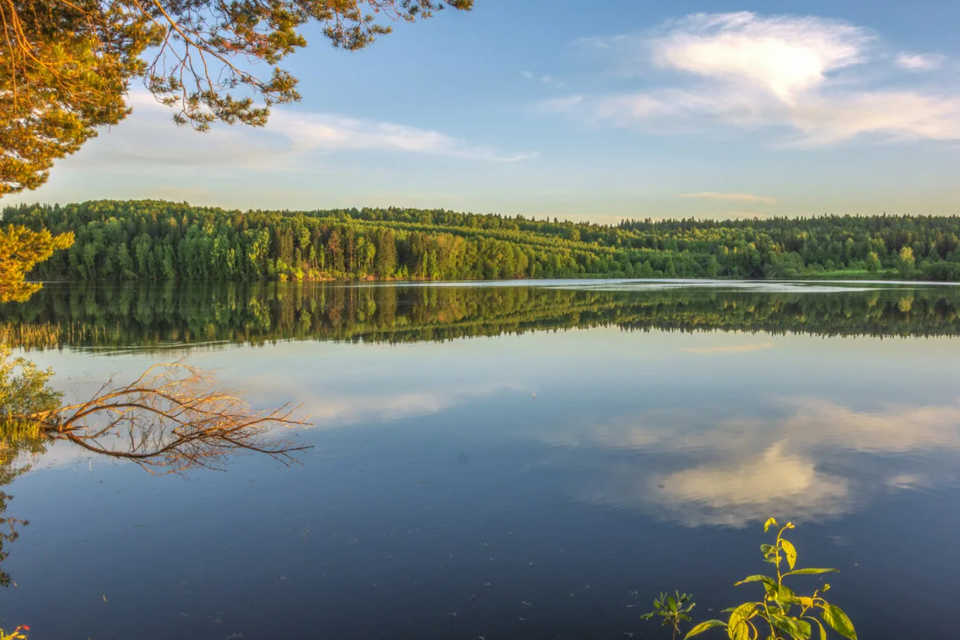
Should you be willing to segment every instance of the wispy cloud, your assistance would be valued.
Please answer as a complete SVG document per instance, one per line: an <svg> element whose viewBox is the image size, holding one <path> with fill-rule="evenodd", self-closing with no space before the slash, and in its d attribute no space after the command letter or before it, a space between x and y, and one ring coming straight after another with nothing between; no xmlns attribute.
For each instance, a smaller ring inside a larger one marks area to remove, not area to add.
<svg viewBox="0 0 960 640"><path fill-rule="evenodd" d="M504 162L514 162L534 157L533 153L504 154L491 147L470 145L467 141L436 131L379 121L359 119L329 114L305 113L277 110L272 116L267 130L287 138L297 150L310 151L367 150L395 151Z"/></svg>
<svg viewBox="0 0 960 640"><path fill-rule="evenodd" d="M725 201L734 201L758 203L773 205L778 201L775 198L764 196L749 194L718 192L701 192L697 193L685 194L679 196L685 198L700 198Z"/></svg>
<svg viewBox="0 0 960 640"><path fill-rule="evenodd" d="M754 352L771 349L775 347L774 342L770 341L755 343L698 348L685 348L681 349L682 352L698 354L699 355L711 355Z"/></svg>
<svg viewBox="0 0 960 640"><path fill-rule="evenodd" d="M945 56L938 54L923 54L903 52L897 55L894 61L896 65L904 69L912 71L926 71L938 69L942 67L945 60Z"/></svg>
<svg viewBox="0 0 960 640"><path fill-rule="evenodd" d="M766 16L743 12L720 14L696 14L664 24L652 33L590 40L589 44L602 52L613 53L621 65L626 59L637 74L667 74L669 83L633 93L570 96L544 104L546 108L567 113L594 123L635 127L664 132L698 132L711 123L749 129L772 128L788 135L779 142L797 146L824 146L866 135L882 140L960 140L960 95L937 88L885 88L869 64L885 60L880 39L867 29L845 22L814 17ZM914 70L937 68L937 55L903 54L896 58L896 65Z"/></svg>
<svg viewBox="0 0 960 640"><path fill-rule="evenodd" d="M558 87L559 88L563 88L565 84L553 76L546 74L542 75L538 75L528 70L521 71L522 77L532 80L535 80L545 85Z"/></svg>
<svg viewBox="0 0 960 640"><path fill-rule="evenodd" d="M259 171L298 171L307 166L303 159L312 155L354 151L365 151L439 156L489 162L515 162L534 157L537 153L505 153L493 147L473 144L466 140L435 130L376 120L275 108L266 127L261 129L239 126L216 125L210 132L200 134L171 122L169 109L157 103L150 94L139 90L128 97L134 113L115 130L105 131L82 152L84 170L93 170L107 166L122 172L143 172L145 166L163 166L165 171L194 171L198 166L210 171L227 171L238 168L247 168Z"/></svg>

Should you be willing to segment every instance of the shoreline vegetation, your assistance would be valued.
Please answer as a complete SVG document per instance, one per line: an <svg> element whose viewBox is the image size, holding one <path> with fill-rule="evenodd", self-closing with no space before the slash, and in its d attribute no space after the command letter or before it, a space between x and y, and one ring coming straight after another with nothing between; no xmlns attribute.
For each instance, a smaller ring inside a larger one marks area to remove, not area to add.
<svg viewBox="0 0 960 640"><path fill-rule="evenodd" d="M239 211L152 200L96 201L65 205L22 205L3 208L1 225L16 224L57 233L74 232L76 243L35 268L30 277L39 280L244 281L485 280L557 278L726 278L749 279L892 279L960 282L960 216L833 216L728 220L625 220L613 225L433 210L395 208L300 211Z"/></svg>

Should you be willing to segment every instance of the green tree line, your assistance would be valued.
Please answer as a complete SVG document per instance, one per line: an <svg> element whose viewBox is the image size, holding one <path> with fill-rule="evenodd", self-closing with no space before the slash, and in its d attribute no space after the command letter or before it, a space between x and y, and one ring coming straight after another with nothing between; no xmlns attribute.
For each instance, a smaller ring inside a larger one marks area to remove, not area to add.
<svg viewBox="0 0 960 640"><path fill-rule="evenodd" d="M2 223L76 234L76 244L36 268L32 276L44 279L99 280L288 280L375 279L453 280L585 277L712 277L785 279L814 277L893 278L960 281L960 217L912 216L835 216L718 221L702 220L625 221L614 225L401 208L307 211L233 211L160 201L94 201L63 206L23 205L3 209Z"/></svg>

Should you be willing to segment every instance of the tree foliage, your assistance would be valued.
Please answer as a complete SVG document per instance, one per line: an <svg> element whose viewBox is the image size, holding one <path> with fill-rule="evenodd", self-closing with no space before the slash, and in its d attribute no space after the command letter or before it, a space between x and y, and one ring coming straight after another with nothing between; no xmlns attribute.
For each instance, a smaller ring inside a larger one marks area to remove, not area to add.
<svg viewBox="0 0 960 640"><path fill-rule="evenodd" d="M35 188L45 182L54 160L75 152L103 126L116 124L129 113L124 95L133 76L144 73L146 67L139 57L145 48L157 40L148 23L138 19L120 3L104 3L94 0L0 0L0 17L4 40L0 45L3 54L0 58L0 195Z"/></svg>
<svg viewBox="0 0 960 640"><path fill-rule="evenodd" d="M162 103L176 107L175 121L204 131L215 121L263 126L271 105L298 100L297 79L280 65L287 55L308 44L302 32L309 23L318 23L334 46L349 50L361 49L391 30L391 22L424 19L446 6L467 10L472 7L472 0L0 0L0 28L3 32L0 60L0 196L34 188L45 182L54 161L75 152L103 126L117 124L130 113L127 94L133 81L139 78ZM258 62L270 68L266 74L257 73Z"/></svg>
<svg viewBox="0 0 960 640"><path fill-rule="evenodd" d="M200 280L244 280L405 279L428 280L596 277L625 277L786 279L801 278L895 278L960 281L960 217L910 216L835 216L722 221L702 220L627 221L614 225L402 208L240 212L159 201L98 201L64 206L18 206L3 210L5 222L77 234L77 244L40 267L39 276L77 279Z"/></svg>
<svg viewBox="0 0 960 640"><path fill-rule="evenodd" d="M54 236L47 230L32 231L21 225L9 225L0 229L0 303L14 301L24 301L40 288L40 284L24 282L24 278L37 264L50 258L56 250L69 248L74 243L74 234L67 232Z"/></svg>

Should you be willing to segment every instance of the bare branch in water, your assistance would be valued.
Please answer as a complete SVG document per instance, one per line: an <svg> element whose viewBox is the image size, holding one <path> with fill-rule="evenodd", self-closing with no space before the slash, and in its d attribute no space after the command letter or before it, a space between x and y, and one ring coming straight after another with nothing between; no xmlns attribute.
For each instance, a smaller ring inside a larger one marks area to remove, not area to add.
<svg viewBox="0 0 960 640"><path fill-rule="evenodd" d="M308 425L306 418L298 415L300 408L287 405L268 411L255 411L239 397L214 387L212 374L180 362L154 365L131 384L118 385L111 379L90 400L32 417L40 421L43 434L50 438L68 440L94 453L133 461L151 472L178 473L194 467L221 468L228 455L245 450L266 454L286 464L295 462L294 454L310 447L296 446L273 433L280 427L289 428Z"/></svg>

